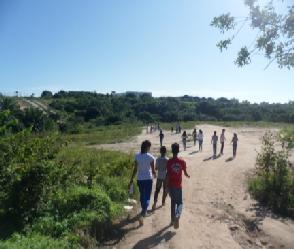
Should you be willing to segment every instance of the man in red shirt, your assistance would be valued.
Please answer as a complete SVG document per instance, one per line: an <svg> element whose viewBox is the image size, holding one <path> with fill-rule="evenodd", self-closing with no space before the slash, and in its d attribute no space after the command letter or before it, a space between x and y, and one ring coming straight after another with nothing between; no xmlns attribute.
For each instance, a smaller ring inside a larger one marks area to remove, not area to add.
<svg viewBox="0 0 294 249"><path fill-rule="evenodd" d="M175 230L179 228L179 220L182 210L183 203L182 200L182 171L183 171L186 177L190 178L186 170L186 163L183 159L179 158L178 157L179 149L179 145L178 143L174 143L171 147L173 155L173 157L167 161L167 186L171 200L171 222L174 226Z"/></svg>

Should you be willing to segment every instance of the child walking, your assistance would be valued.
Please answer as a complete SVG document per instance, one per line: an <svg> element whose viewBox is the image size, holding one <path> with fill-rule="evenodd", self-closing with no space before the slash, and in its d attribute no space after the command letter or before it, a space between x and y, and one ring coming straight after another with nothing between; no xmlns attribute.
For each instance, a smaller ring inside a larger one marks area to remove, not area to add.
<svg viewBox="0 0 294 249"><path fill-rule="evenodd" d="M190 178L190 176L187 172L186 167L186 162L182 159L178 157L179 149L179 145L178 143L174 143L171 147L173 155L173 157L167 161L167 182L168 190L171 200L171 224L173 224L175 229L179 229L179 221L182 211L183 206L182 193L182 171L183 171L186 177Z"/></svg>
<svg viewBox="0 0 294 249"><path fill-rule="evenodd" d="M160 157L156 159L156 163L155 170L158 170L157 175L156 188L154 196L154 203L152 207L153 212L156 208L157 201L158 199L158 195L162 187L163 187L162 204L164 207L167 194L166 189L166 181L165 183L167 173L166 168L168 160L168 157L166 157L166 148L167 147L163 146L160 148L160 152L161 156Z"/></svg>

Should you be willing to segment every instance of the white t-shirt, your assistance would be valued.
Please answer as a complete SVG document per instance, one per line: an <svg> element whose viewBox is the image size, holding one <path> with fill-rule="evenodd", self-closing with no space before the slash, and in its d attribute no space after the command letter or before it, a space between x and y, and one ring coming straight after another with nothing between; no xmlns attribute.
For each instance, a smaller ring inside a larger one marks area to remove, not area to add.
<svg viewBox="0 0 294 249"><path fill-rule="evenodd" d="M221 143L225 142L225 135L222 133L220 136L220 141Z"/></svg>
<svg viewBox="0 0 294 249"><path fill-rule="evenodd" d="M218 136L214 135L212 137L212 142L213 144L217 144L218 140Z"/></svg>
<svg viewBox="0 0 294 249"><path fill-rule="evenodd" d="M151 162L155 160L155 158L149 153L138 153L137 155L136 153L135 159L137 163L137 180L148 180L152 179L152 175Z"/></svg>
<svg viewBox="0 0 294 249"><path fill-rule="evenodd" d="M198 134L198 140L202 141L203 139L203 134L199 133Z"/></svg>

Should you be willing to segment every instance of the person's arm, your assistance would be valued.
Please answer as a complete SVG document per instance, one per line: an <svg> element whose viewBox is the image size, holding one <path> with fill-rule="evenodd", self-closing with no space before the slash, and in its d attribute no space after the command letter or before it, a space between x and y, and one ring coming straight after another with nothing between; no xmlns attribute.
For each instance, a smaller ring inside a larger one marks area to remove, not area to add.
<svg viewBox="0 0 294 249"><path fill-rule="evenodd" d="M137 161L135 161L132 175L130 180L129 187L130 189L130 187L133 182L133 180L137 172Z"/></svg>
<svg viewBox="0 0 294 249"><path fill-rule="evenodd" d="M157 161L155 163L155 170L158 170Z"/></svg>
<svg viewBox="0 0 294 249"><path fill-rule="evenodd" d="M183 170L184 172L184 174L185 176L189 178L190 178L190 175L187 173L186 164Z"/></svg>
<svg viewBox="0 0 294 249"><path fill-rule="evenodd" d="M155 167L154 159L151 163L151 166L153 177L156 178L156 174Z"/></svg>

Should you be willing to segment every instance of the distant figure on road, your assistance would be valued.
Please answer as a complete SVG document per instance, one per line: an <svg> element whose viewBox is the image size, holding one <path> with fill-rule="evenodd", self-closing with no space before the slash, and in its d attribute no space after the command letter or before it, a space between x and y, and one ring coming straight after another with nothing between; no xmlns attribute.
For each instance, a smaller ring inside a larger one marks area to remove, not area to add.
<svg viewBox="0 0 294 249"><path fill-rule="evenodd" d="M218 136L216 135L216 131L214 131L214 134L211 139L211 144L213 144L213 157L216 158L217 145L218 141Z"/></svg>
<svg viewBox="0 0 294 249"><path fill-rule="evenodd" d="M197 132L196 128L195 128L192 133L193 140L194 142L194 146L196 146L197 136Z"/></svg>
<svg viewBox="0 0 294 249"><path fill-rule="evenodd" d="M225 129L222 129L222 132L220 136L220 143L221 145L220 154L223 155L224 145L225 139L226 141L225 134Z"/></svg>
<svg viewBox="0 0 294 249"><path fill-rule="evenodd" d="M236 133L234 133L231 143L233 143L233 156L235 159L236 155L237 149L238 138Z"/></svg>
<svg viewBox="0 0 294 249"><path fill-rule="evenodd" d="M149 206L152 189L153 176L154 177L156 177L155 166L155 158L149 153L151 146L151 142L147 140L146 140L142 142L141 147L141 152L135 155L135 163L132 175L129 186L129 190L133 183L133 179L137 173L137 183L139 188L140 196L140 201L142 210L141 213L139 220L140 225L143 225L144 220L143 219L146 215L148 206Z"/></svg>
<svg viewBox="0 0 294 249"><path fill-rule="evenodd" d="M198 135L199 150L200 151L202 151L203 139L203 132L200 128Z"/></svg>
<svg viewBox="0 0 294 249"><path fill-rule="evenodd" d="M166 157L166 148L167 147L163 146L160 148L160 152L161 156L156 159L155 170L157 170L158 171L156 184L156 188L154 196L154 203L152 207L153 212L156 208L157 201L158 199L158 195L161 189L161 187L163 187L162 204L164 207L167 194L166 189L166 180L167 168L168 157Z"/></svg>
<svg viewBox="0 0 294 249"><path fill-rule="evenodd" d="M171 129L171 133L173 133L173 129L174 129L172 125Z"/></svg>
<svg viewBox="0 0 294 249"><path fill-rule="evenodd" d="M178 159L179 148L179 144L175 143L171 146L173 157L167 161L167 184L168 190L171 200L171 224L174 225L174 228L177 229L179 228L179 221L182 211L183 206L182 193L182 171L183 171L186 177L190 178L189 174L187 172L186 167L186 163L183 159L179 158Z"/></svg>
<svg viewBox="0 0 294 249"><path fill-rule="evenodd" d="M186 147L187 137L186 131L184 131L182 135L182 141L184 149L184 151L186 151Z"/></svg>
<svg viewBox="0 0 294 249"><path fill-rule="evenodd" d="M160 131L160 135L159 133L160 141L160 147L162 147L164 136L163 132L162 131L161 129Z"/></svg>

